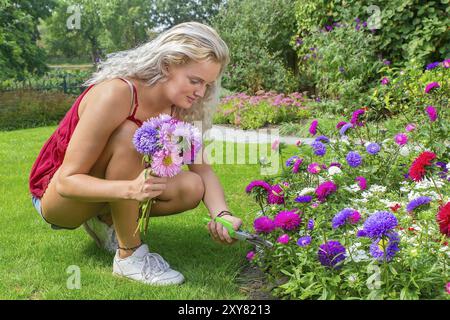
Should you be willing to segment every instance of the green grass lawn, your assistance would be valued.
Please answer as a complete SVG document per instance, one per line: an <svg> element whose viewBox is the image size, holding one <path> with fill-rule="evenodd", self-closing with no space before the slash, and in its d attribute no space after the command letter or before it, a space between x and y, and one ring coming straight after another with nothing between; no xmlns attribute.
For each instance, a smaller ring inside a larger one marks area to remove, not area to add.
<svg viewBox="0 0 450 320"><path fill-rule="evenodd" d="M31 167L42 145L54 130L55 126L5 132L0 132L0 157L2 165L0 169L1 182L0 189L0 299L247 299L246 295L240 291L236 279L243 267L247 265L245 255L252 247L245 243L238 243L232 246L221 245L210 240L209 235L202 222L202 218L207 215L206 207L202 204L194 210L173 216L150 219L149 232L145 239L152 251L160 254L177 270L184 274L186 281L182 286L154 287L112 276L112 262L113 256L98 248L82 227L74 231L54 231L40 217L32 205L28 189L28 178ZM214 168L224 188L228 205L233 212L244 220L244 228L251 231L254 214L259 208L253 199L245 194L245 187L251 180L260 178L260 169L258 165L222 165L216 164ZM81 274L81 289L67 289L67 282L72 274L65 272L69 266L79 266Z"/></svg>

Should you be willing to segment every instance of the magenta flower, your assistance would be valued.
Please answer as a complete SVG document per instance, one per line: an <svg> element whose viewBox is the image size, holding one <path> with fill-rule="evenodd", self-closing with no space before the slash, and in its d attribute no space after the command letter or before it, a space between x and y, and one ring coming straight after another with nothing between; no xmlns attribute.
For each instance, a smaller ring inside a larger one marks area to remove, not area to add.
<svg viewBox="0 0 450 320"><path fill-rule="evenodd" d="M275 228L276 227L273 220L266 216L262 216L254 220L254 225L253 223L254 228L257 233L268 233L272 232Z"/></svg>
<svg viewBox="0 0 450 320"><path fill-rule="evenodd" d="M387 77L383 77L381 81L380 81L382 85L387 85L389 83L389 79Z"/></svg>
<svg viewBox="0 0 450 320"><path fill-rule="evenodd" d="M264 188L267 192L270 192L271 191L271 187L270 184L262 180L254 180L256 181L252 181L246 188L246 193L250 193L255 187L260 187Z"/></svg>
<svg viewBox="0 0 450 320"><path fill-rule="evenodd" d="M336 126L336 130L337 128L338 130L342 128L343 126L347 124L348 123L344 121L340 121Z"/></svg>
<svg viewBox="0 0 450 320"><path fill-rule="evenodd" d="M283 204L284 202L283 190L280 185L279 186L278 184L271 187L271 191L269 192L267 200L269 204Z"/></svg>
<svg viewBox="0 0 450 320"><path fill-rule="evenodd" d="M254 251L249 251L246 256L247 260L251 261L252 260L254 259L255 253Z"/></svg>
<svg viewBox="0 0 450 320"><path fill-rule="evenodd" d="M320 165L317 163L312 163L308 166L307 171L310 173L314 174L318 174L321 170Z"/></svg>
<svg viewBox="0 0 450 320"><path fill-rule="evenodd" d="M444 68L450 68L450 59L447 59L442 62Z"/></svg>
<svg viewBox="0 0 450 320"><path fill-rule="evenodd" d="M431 90L436 88L440 88L440 86L438 82L432 82L428 84L427 84L425 89L425 93L427 93L428 94Z"/></svg>
<svg viewBox="0 0 450 320"><path fill-rule="evenodd" d="M408 138L406 134L402 133L398 134L397 134L394 139L397 144L401 146L405 145L408 141Z"/></svg>
<svg viewBox="0 0 450 320"><path fill-rule="evenodd" d="M359 212L355 210L349 217L349 220L351 224L355 224L359 222L361 218L361 216Z"/></svg>
<svg viewBox="0 0 450 320"><path fill-rule="evenodd" d="M297 159L294 164L293 167L292 172L294 173L298 173L300 165L302 164L303 160L302 158L298 159Z"/></svg>
<svg viewBox="0 0 450 320"><path fill-rule="evenodd" d="M288 243L290 239L289 235L285 234L281 235L279 238L278 236L277 242L283 244L288 244Z"/></svg>
<svg viewBox="0 0 450 320"><path fill-rule="evenodd" d="M365 112L365 110L363 109L359 109L354 112L353 111L352 117L350 123L354 126L363 126L363 123L361 122L359 122L359 117L363 115Z"/></svg>
<svg viewBox="0 0 450 320"><path fill-rule="evenodd" d="M317 197L320 202L324 202L328 196L335 192L336 192L337 188L336 184L335 184L331 181L327 181L319 185L315 192L316 192Z"/></svg>
<svg viewBox="0 0 450 320"><path fill-rule="evenodd" d="M363 176L359 176L355 178L355 181L358 181L359 186L361 190L366 190L367 186L367 182L365 178Z"/></svg>
<svg viewBox="0 0 450 320"><path fill-rule="evenodd" d="M411 123L407 125L405 129L406 129L407 132L410 132L416 129L416 125Z"/></svg>
<svg viewBox="0 0 450 320"><path fill-rule="evenodd" d="M275 139L272 144L271 147L271 149L275 151L278 150L280 144L280 140L279 139Z"/></svg>
<svg viewBox="0 0 450 320"><path fill-rule="evenodd" d="M274 221L275 226L284 230L292 230L296 229L299 225L301 221L300 217L297 213L296 214L297 210L293 210L291 211L281 211L275 216Z"/></svg>
<svg viewBox="0 0 450 320"><path fill-rule="evenodd" d="M309 130L310 134L314 136L315 134L316 136L317 132L318 120L313 120L310 126Z"/></svg>
<svg viewBox="0 0 450 320"><path fill-rule="evenodd" d="M433 122L437 120L437 112L435 108L434 107L430 105L431 106L427 106L425 110L428 115L429 118L431 122Z"/></svg>
<svg viewBox="0 0 450 320"><path fill-rule="evenodd" d="M446 285L446 291L449 295L450 293L450 283L449 281Z"/></svg>

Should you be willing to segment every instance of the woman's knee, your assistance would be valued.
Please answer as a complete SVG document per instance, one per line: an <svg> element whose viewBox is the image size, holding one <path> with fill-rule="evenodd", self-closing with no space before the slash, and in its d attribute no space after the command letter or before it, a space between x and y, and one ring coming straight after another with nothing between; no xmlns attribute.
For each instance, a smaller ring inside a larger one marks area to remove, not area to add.
<svg viewBox="0 0 450 320"><path fill-rule="evenodd" d="M199 174L189 171L184 173L186 177L180 181L180 186L179 190L181 198L190 203L193 208L197 207L203 198L205 190L204 181Z"/></svg>

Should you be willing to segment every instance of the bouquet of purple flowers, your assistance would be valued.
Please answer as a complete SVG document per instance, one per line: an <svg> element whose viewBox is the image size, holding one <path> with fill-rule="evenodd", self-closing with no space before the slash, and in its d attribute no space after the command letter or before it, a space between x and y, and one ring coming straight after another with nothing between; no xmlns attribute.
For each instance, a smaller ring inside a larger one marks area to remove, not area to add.
<svg viewBox="0 0 450 320"><path fill-rule="evenodd" d="M194 126L190 124L174 118L166 114L161 115L150 119L144 122L140 128L136 130L133 139L133 143L137 151L143 155L143 164L145 168L145 179L149 174L161 177L172 177L181 172L183 164L193 163L197 154L201 147L201 135L199 130ZM149 199L144 203L140 205L140 215L138 229L146 234L148 227L148 222L150 214L150 210L153 199Z"/></svg>

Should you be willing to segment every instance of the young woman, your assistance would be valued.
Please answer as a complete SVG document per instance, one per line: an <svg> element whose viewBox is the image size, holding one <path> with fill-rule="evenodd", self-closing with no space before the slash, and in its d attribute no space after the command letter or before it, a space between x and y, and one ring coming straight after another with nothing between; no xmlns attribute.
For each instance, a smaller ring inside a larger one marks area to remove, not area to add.
<svg viewBox="0 0 450 320"><path fill-rule="evenodd" d="M135 49L111 55L86 83L88 87L77 99L56 130L44 145L32 168L29 183L33 204L43 219L55 229L75 229L82 225L100 246L115 252L112 273L149 284L158 285L179 284L185 280L182 274L170 268L167 262L158 254L149 252L147 244L143 244L139 235L134 235L137 225L140 203L152 198L151 216L163 216L183 212L197 207L202 199L212 218L219 215L232 222L236 230L243 223L239 218L232 216L227 207L222 186L203 154L201 163L188 164L189 171L184 171L173 178L153 177L145 178L141 155L134 149L132 138L136 130L146 119L166 113L185 121L202 120L204 130L211 127L211 116L217 103L221 76L229 60L229 52L225 43L211 27L195 22L180 24L161 34L155 39ZM220 223L209 222L208 229L213 239L224 244L235 243Z"/></svg>

